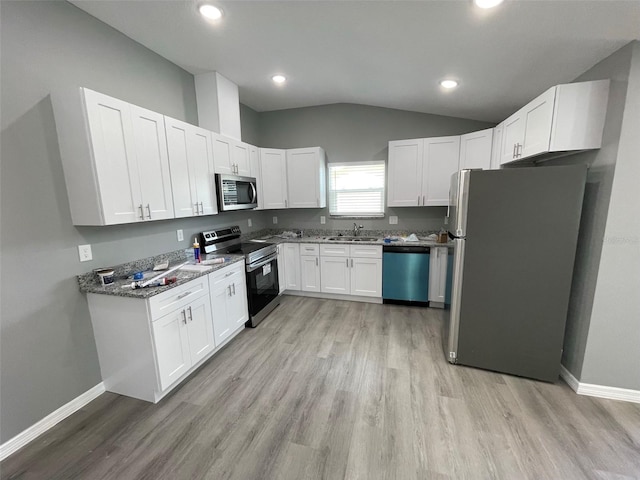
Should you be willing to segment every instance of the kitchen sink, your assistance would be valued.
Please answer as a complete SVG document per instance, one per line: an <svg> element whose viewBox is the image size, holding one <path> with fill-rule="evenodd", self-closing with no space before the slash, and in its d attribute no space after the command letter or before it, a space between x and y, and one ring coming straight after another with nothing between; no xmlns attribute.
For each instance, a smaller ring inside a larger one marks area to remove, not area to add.
<svg viewBox="0 0 640 480"><path fill-rule="evenodd" d="M364 237L344 236L336 236L332 237L327 237L326 240L329 241L334 241L357 242L362 242L366 241L367 242L376 241L379 239L376 237Z"/></svg>

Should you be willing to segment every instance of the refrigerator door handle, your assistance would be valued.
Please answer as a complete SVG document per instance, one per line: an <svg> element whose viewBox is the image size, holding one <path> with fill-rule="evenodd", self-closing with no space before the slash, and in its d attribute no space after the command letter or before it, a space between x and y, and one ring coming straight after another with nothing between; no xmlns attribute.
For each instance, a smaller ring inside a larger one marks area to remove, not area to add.
<svg viewBox="0 0 640 480"><path fill-rule="evenodd" d="M449 326L447 340L445 347L445 353L447 361L451 363L456 363L458 355L458 342L460 321L461 295L463 276L463 270L465 250L465 239L454 239L454 247L453 270L451 300Z"/></svg>

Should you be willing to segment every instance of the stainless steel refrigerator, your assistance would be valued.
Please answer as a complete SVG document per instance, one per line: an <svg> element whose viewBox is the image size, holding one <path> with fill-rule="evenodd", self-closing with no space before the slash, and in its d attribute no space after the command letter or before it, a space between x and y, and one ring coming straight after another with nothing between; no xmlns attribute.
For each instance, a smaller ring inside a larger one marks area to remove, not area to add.
<svg viewBox="0 0 640 480"><path fill-rule="evenodd" d="M513 168L498 170L462 170L452 176L449 211L449 233L454 242L452 299L444 337L445 354L449 362L553 382L558 378L587 170L585 166L561 166L555 167Z"/></svg>

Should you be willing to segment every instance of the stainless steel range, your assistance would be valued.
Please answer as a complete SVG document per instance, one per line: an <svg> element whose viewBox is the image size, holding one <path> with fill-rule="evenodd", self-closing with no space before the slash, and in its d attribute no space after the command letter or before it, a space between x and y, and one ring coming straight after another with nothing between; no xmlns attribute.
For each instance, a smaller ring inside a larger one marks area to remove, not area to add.
<svg viewBox="0 0 640 480"><path fill-rule="evenodd" d="M241 231L238 225L221 229L207 231L200 233L200 245L203 252L207 254L222 254L229 253L244 254L245 258L248 302L249 308L249 320L245 325L249 327L255 327L280 303L278 277L277 252L277 245L240 242Z"/></svg>

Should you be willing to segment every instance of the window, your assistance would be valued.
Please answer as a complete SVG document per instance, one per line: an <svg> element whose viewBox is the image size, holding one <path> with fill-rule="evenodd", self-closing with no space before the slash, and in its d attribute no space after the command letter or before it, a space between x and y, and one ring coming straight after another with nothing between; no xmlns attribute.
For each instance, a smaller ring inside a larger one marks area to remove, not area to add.
<svg viewBox="0 0 640 480"><path fill-rule="evenodd" d="M370 162L329 163L329 208L331 216L359 217L384 217L385 179L385 161Z"/></svg>

